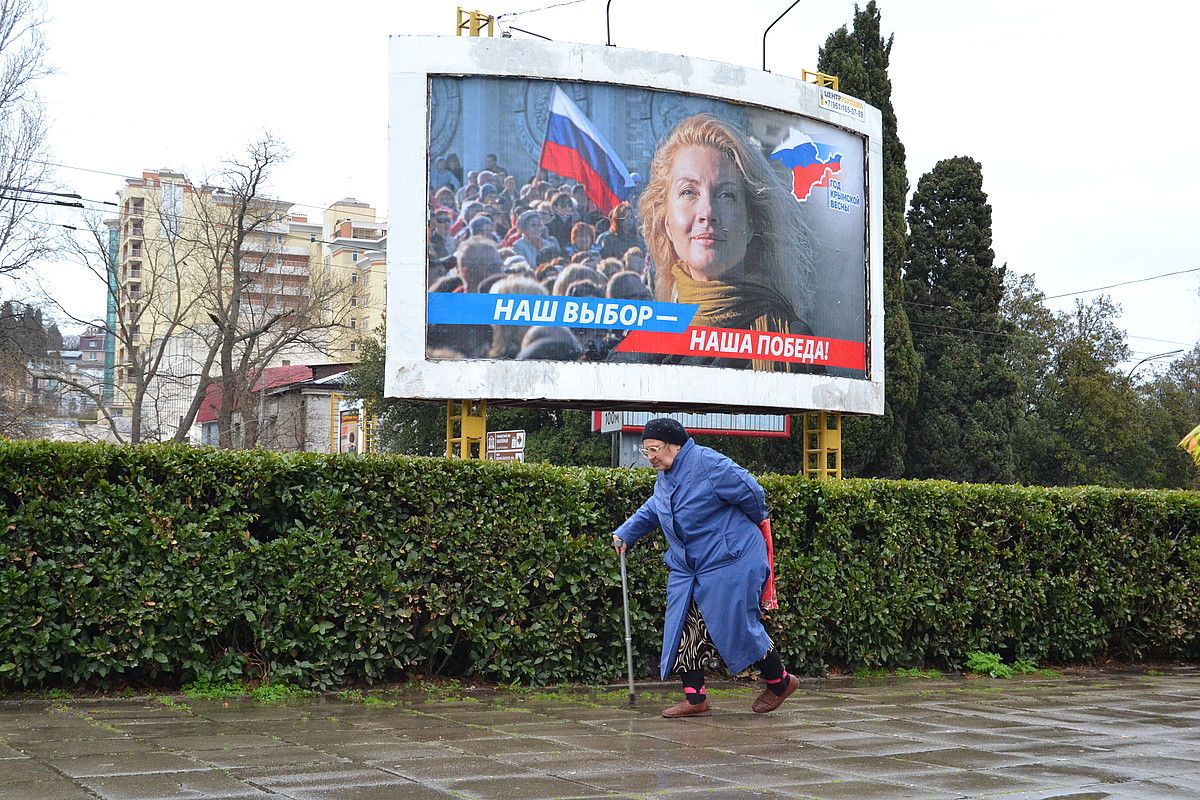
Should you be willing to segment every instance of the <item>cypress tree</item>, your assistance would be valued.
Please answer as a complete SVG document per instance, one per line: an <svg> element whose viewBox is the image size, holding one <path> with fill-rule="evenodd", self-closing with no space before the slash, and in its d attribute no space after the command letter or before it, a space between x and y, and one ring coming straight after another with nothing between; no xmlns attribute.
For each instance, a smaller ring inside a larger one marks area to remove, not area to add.
<svg viewBox="0 0 1200 800"><path fill-rule="evenodd" d="M1018 390L1008 351L1015 332L1001 314L1006 267L995 267L991 229L991 208L982 187L982 166L970 157L955 157L938 162L919 182L909 210L909 245L905 268L911 320L923 366L916 411L911 421L906 472L913 477L934 477L976 482L1012 482L1016 474L1013 440L1019 407Z"/></svg>
<svg viewBox="0 0 1200 800"><path fill-rule="evenodd" d="M908 189L904 147L898 135L896 117L891 100L891 84L887 72L894 35L885 41L881 35L881 16L874 0L861 9L856 5L851 30L844 26L830 34L818 55L818 70L839 77L839 90L870 103L882 111L883 130L883 215L885 410L884 417L847 417L843 434L843 463L847 474L898 477L903 473L907 443L907 422L916 406L921 369L905 310L902 274L906 246L905 201Z"/></svg>

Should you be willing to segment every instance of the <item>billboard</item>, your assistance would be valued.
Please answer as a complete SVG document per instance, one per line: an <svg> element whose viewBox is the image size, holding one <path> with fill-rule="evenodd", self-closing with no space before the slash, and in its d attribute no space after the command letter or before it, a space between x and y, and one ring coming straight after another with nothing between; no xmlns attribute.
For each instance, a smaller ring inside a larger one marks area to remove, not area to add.
<svg viewBox="0 0 1200 800"><path fill-rule="evenodd" d="M593 408L620 405L664 409L803 409L882 413L881 115L863 102L794 79L730 65L639 51L533 41L394 37L391 41L387 394L428 399L474 398Z"/></svg>

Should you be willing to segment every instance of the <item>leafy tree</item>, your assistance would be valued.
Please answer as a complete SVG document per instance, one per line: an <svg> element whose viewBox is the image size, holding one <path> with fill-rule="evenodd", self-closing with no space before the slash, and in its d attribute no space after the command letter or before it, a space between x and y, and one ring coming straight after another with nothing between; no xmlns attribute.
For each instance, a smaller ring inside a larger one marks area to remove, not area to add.
<svg viewBox="0 0 1200 800"><path fill-rule="evenodd" d="M63 337L56 323L51 322L45 330L47 350L51 350L62 351L64 342Z"/></svg>
<svg viewBox="0 0 1200 800"><path fill-rule="evenodd" d="M884 417L854 417L845 419L843 435L844 463L848 474L899 477L903 472L909 436L907 425L917 400L922 366L914 344L905 307L905 287L901 276L906 247L905 200L908 190L904 147L898 135L897 119L891 100L891 83L887 73L894 36L884 40L881 34L881 15L874 0L870 0L863 10L856 6L851 30L844 26L830 34L818 55L818 70L838 76L840 89L881 109L883 121L883 196L884 328L886 397Z"/></svg>
<svg viewBox="0 0 1200 800"><path fill-rule="evenodd" d="M347 390L353 397L364 400L364 411L377 419L377 440L381 451L424 456L443 455L445 446L445 404L403 400L385 397L385 327L379 326L369 335L358 340L359 363L351 370Z"/></svg>
<svg viewBox="0 0 1200 800"><path fill-rule="evenodd" d="M1058 315L1055 352L1043 391L1039 413L1044 418L1047 430L1042 463L1034 465L1042 483L1054 485L1148 486L1152 481L1148 469L1152 456L1138 397L1121 366L1130 356L1124 332L1117 324L1121 309L1105 295L1085 304L1078 300L1074 312Z"/></svg>
<svg viewBox="0 0 1200 800"><path fill-rule="evenodd" d="M909 210L909 246L905 269L917 347L924 365L916 409L910 429L907 467L909 475L978 482L1012 482L1016 476L1012 433L1019 412L1018 385L1007 353L1015 332L1000 314L1006 268L995 266L991 243L991 208L982 187L982 166L968 156L942 160L920 180Z"/></svg>
<svg viewBox="0 0 1200 800"><path fill-rule="evenodd" d="M1041 484L1045 481L1036 466L1046 460L1045 447L1049 437L1046 418L1041 413L1055 351L1059 320L1046 306L1044 293L1037 288L1034 276L1006 272L1004 279L1004 294L1001 304L1001 314L1008 327L1015 334L1008 340L1007 353L1008 365L1015 381L1019 404L1013 430L1014 454L1016 469L1015 480L1027 484Z"/></svg>
<svg viewBox="0 0 1200 800"><path fill-rule="evenodd" d="M1184 488L1200 488L1200 472L1187 453L1177 443L1200 422L1200 343L1189 352L1173 362L1166 370L1139 387L1146 440L1150 453L1143 481L1145 485Z"/></svg>
<svg viewBox="0 0 1200 800"><path fill-rule="evenodd" d="M44 389L39 388L39 379L43 377L52 339L50 332L44 327L41 309L25 304L6 301L0 304L0 438L24 438L34 434L33 422L49 413L54 401ZM50 329L57 330L53 323Z"/></svg>
<svg viewBox="0 0 1200 800"><path fill-rule="evenodd" d="M1067 485L1086 483L1118 486L1187 487L1194 485L1198 474L1189 457L1177 445L1180 438L1200 421L1200 347L1176 361L1167 369L1140 385L1131 383L1121 364L1130 357L1124 333L1118 326L1119 309L1106 296L1077 306L1071 313L1056 314L1047 309L1032 276L1016 276L1006 275L1002 315L1017 334L1009 340L1008 359L1019 388L1020 408L1013 432L1018 481L1026 484Z"/></svg>

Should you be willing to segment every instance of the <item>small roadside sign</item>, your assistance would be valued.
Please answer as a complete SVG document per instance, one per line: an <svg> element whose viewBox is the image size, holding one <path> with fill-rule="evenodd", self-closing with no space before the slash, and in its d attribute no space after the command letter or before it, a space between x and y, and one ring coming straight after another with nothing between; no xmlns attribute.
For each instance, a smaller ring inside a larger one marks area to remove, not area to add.
<svg viewBox="0 0 1200 800"><path fill-rule="evenodd" d="M526 432L522 430L513 430L511 431L489 431L486 435L486 448L485 459L496 461L519 461L524 462L524 453Z"/></svg>
<svg viewBox="0 0 1200 800"><path fill-rule="evenodd" d="M600 418L599 429L599 433L609 433L620 432L623 426L624 413L620 411L599 411Z"/></svg>

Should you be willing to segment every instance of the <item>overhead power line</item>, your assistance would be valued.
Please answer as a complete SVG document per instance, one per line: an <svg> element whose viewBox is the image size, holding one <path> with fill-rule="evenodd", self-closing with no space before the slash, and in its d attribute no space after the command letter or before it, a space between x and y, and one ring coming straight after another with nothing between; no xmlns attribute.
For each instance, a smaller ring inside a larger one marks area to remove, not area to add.
<svg viewBox="0 0 1200 800"><path fill-rule="evenodd" d="M1116 283L1104 286L1047 296L1043 299L1049 300L1072 296L1112 288L1155 280L1172 276L1197 272L1200 272L1200 267L1170 272Z"/></svg>
<svg viewBox="0 0 1200 800"><path fill-rule="evenodd" d="M83 203L77 201L73 202L62 200L42 200L25 197L18 197L14 196L0 195L0 200L16 201L16 202L41 205L48 205L60 207L84 209Z"/></svg>
<svg viewBox="0 0 1200 800"><path fill-rule="evenodd" d="M115 177L125 180L143 180L141 175L134 175L98 169L36 159L23 159L27 162L36 163L71 170ZM329 210L333 203L323 205L286 200L292 206L323 211ZM386 218L386 210L379 215ZM107 203L107 201L95 201Z"/></svg>
<svg viewBox="0 0 1200 800"><path fill-rule="evenodd" d="M975 333L987 336L1003 337L1021 340L1036 340L1041 341L1041 337L1028 334L1008 334L965 328L956 328L934 325L930 323L914 323L919 326L932 328L938 330L923 330L919 328L914 328L909 331L914 337L926 340L933 340L946 335L938 332L944 330L954 331L956 333ZM1151 351L1140 351L1131 349L1129 352L1130 356L1151 355ZM988 344L1000 345L1002 343L991 340ZM1143 337L1130 337L1134 339Z"/></svg>
<svg viewBox="0 0 1200 800"><path fill-rule="evenodd" d="M970 328L952 326L940 325L932 323L910 321L910 326L920 326L936 329L1003 337L1020 340L1025 339L1039 339L1042 338L1032 334L1014 334Z"/></svg>
<svg viewBox="0 0 1200 800"><path fill-rule="evenodd" d="M9 192L25 194L37 194L47 196L63 197L73 199L83 199L79 194L73 193L66 193L4 185L0 185L0 192Z"/></svg>
<svg viewBox="0 0 1200 800"><path fill-rule="evenodd" d="M536 13L560 7L575 5L587 1L585 0L564 0L563 2L559 2L549 5L521 11L507 12L497 15L495 18L497 22L504 19L513 18L529 14Z"/></svg>
<svg viewBox="0 0 1200 800"><path fill-rule="evenodd" d="M1089 289L1080 289L1073 291L1065 291L1061 294L1044 295L1041 300L1056 300L1062 297L1071 297L1082 294L1086 294L1090 291L1102 291L1106 289L1113 289L1136 283L1145 283L1149 281L1157 281L1161 278L1167 278L1179 275L1187 275L1191 272L1200 272L1200 266L1195 266L1185 270L1176 270L1172 272L1164 272L1160 275L1149 275L1143 278L1135 278L1130 281L1123 281ZM942 303L920 302L913 300L900 300L907 306L919 306L925 308L941 308L945 311L951 311L961 313L977 313L968 308L955 308Z"/></svg>
<svg viewBox="0 0 1200 800"><path fill-rule="evenodd" d="M1135 335L1126 333L1126 337L1130 338L1167 344L1183 345L1188 346L1195 344L1194 342L1190 342L1174 340L1166 340L1158 338Z"/></svg>
<svg viewBox="0 0 1200 800"><path fill-rule="evenodd" d="M901 300L904 305L935 309L956 314L986 317L993 317L995 312L980 311L962 308L956 308L950 305L925 303L908 300ZM1164 339L1125 333L1127 338L1144 340L1168 344L1191 346L1194 342ZM972 328L966 328L962 329L985 334L990 332ZM917 324L932 324L915 321L910 318L910 325ZM1050 314L1056 313L1048 310Z"/></svg>
<svg viewBox="0 0 1200 800"><path fill-rule="evenodd" d="M950 331L956 334L976 334L984 336L997 337L1022 341L1043 341L1044 337L1036 334L1024 333L1008 333L955 326L949 326L923 322L910 322L910 332L914 335L929 337L940 335L934 331ZM1126 333L1127 338L1145 339L1151 341L1164 341L1145 337L1136 336ZM1195 346L1197 342L1167 342L1189 346ZM1130 350L1131 355L1145 355L1147 351Z"/></svg>
<svg viewBox="0 0 1200 800"><path fill-rule="evenodd" d="M505 32L510 31L517 31L523 33L548 41L553 41L551 38L525 29L510 25L506 27Z"/></svg>

